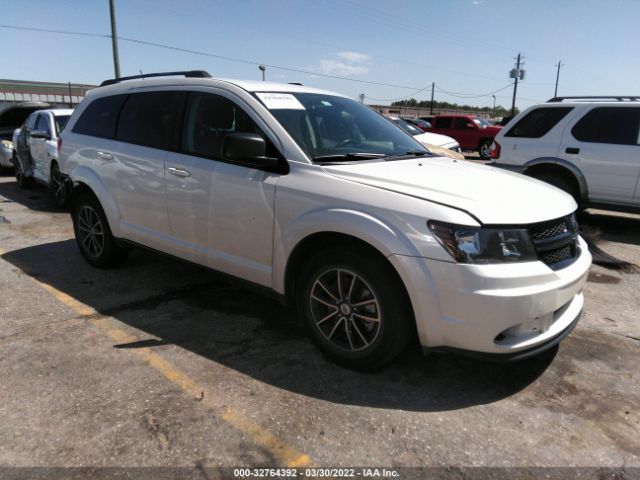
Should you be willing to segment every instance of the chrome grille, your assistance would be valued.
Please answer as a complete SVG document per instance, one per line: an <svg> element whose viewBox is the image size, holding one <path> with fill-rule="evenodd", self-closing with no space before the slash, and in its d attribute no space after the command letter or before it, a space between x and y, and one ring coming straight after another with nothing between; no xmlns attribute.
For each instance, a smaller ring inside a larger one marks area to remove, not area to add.
<svg viewBox="0 0 640 480"><path fill-rule="evenodd" d="M536 224L529 229L532 240L539 240L546 239L560 235L569 231L570 225L567 225L567 222L564 218L550 222Z"/></svg>
<svg viewBox="0 0 640 480"><path fill-rule="evenodd" d="M540 259L552 268L561 268L566 266L578 257L580 253L577 242L578 228L572 214L570 216L530 225L528 227L529 233Z"/></svg>
<svg viewBox="0 0 640 480"><path fill-rule="evenodd" d="M572 257L572 249L570 245L568 245L557 249L546 252L541 255L544 262L549 265L555 264L568 259Z"/></svg>

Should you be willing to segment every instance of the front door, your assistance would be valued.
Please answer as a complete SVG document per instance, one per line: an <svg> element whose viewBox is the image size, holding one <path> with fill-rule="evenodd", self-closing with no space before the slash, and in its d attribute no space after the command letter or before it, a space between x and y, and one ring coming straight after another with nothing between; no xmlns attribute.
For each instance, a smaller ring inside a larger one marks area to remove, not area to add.
<svg viewBox="0 0 640 480"><path fill-rule="evenodd" d="M223 272L266 286L271 286L275 190L279 175L225 161L222 155L222 145L226 134L243 132L264 134L253 119L236 103L222 93L218 94L193 91L189 94L184 120L180 152L168 154L165 171L167 207L175 254Z"/></svg>

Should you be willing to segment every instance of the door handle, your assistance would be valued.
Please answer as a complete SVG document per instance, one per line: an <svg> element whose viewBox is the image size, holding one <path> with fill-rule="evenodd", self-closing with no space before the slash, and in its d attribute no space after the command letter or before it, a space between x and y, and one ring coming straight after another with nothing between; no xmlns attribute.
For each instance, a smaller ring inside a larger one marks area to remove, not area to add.
<svg viewBox="0 0 640 480"><path fill-rule="evenodd" d="M571 147L567 147L565 151L568 154L579 154L580 150L579 148Z"/></svg>
<svg viewBox="0 0 640 480"><path fill-rule="evenodd" d="M192 176L190 172L185 170L172 167L168 167L167 169L170 174L180 177L188 177Z"/></svg>
<svg viewBox="0 0 640 480"><path fill-rule="evenodd" d="M103 160L112 160L113 158L113 156L109 153L101 151L97 151L97 157Z"/></svg>

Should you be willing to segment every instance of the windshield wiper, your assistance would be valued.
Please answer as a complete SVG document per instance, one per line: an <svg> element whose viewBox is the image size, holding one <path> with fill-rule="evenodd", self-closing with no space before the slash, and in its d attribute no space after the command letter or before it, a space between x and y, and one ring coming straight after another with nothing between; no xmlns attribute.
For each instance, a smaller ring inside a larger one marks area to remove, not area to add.
<svg viewBox="0 0 640 480"><path fill-rule="evenodd" d="M387 155L383 158L386 160L395 160L402 159L406 158L419 157L427 155L431 155L431 153L423 150L411 150L406 152L397 154Z"/></svg>
<svg viewBox="0 0 640 480"><path fill-rule="evenodd" d="M346 161L357 160L365 160L379 158L386 158L386 155L381 153L372 153L362 152L360 153L355 153L335 154L325 155L313 157L314 161L325 163Z"/></svg>

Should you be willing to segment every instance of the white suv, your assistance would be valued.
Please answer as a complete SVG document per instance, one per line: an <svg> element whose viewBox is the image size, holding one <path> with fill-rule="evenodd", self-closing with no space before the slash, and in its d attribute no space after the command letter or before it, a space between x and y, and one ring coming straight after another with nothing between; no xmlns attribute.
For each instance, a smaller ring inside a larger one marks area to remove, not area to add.
<svg viewBox="0 0 640 480"><path fill-rule="evenodd" d="M495 138L492 149L494 166L523 173L547 182L571 194L583 208L594 207L626 211L640 211L640 96L634 97L557 97L544 104L533 106L514 118Z"/></svg>
<svg viewBox="0 0 640 480"><path fill-rule="evenodd" d="M87 95L62 133L61 168L72 185L71 211L78 247L87 261L97 267L108 267L123 261L129 245L139 245L202 265L246 281L295 305L318 346L333 359L355 368L372 368L391 360L416 334L424 349L452 349L503 360L524 358L556 345L575 326L583 305L582 289L592 259L573 219L577 203L568 195L537 180L487 167L430 155L417 141L368 107L341 95L299 85L213 79L204 71L153 74L161 79L107 81Z"/></svg>

